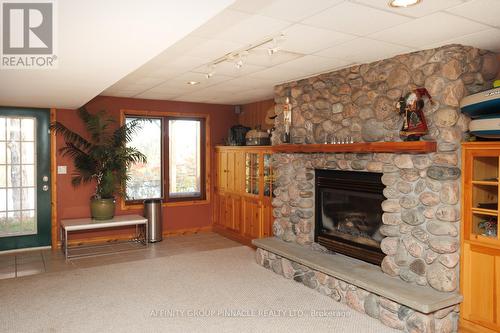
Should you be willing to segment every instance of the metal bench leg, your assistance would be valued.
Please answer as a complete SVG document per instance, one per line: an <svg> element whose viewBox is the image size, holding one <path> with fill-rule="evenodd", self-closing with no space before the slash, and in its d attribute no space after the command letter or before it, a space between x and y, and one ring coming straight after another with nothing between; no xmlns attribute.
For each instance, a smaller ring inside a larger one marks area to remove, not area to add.
<svg viewBox="0 0 500 333"><path fill-rule="evenodd" d="M64 239L65 237L64 246L65 258L68 259L68 242L67 237L68 239L68 233L66 229L63 231L65 232L65 236Z"/></svg>

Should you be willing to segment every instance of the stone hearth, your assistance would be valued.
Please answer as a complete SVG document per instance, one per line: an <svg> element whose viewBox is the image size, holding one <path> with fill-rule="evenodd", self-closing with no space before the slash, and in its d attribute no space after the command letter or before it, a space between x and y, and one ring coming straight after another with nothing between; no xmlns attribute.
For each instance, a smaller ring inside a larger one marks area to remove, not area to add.
<svg viewBox="0 0 500 333"><path fill-rule="evenodd" d="M430 133L421 139L437 142L437 152L428 154L350 153L275 154L272 161L276 177L273 203L274 235L285 242L292 242L311 249L320 248L313 241L314 229L314 169L328 169L378 172L383 173L384 195L386 199L382 204L383 213L381 233L385 236L380 246L386 255L380 267L388 279L399 279L424 289L429 288L441 292L457 294L459 270L460 190L460 143L470 121L458 111L459 102L463 96L488 88L496 74L496 68L490 68L488 59L495 55L474 48L456 45L407 54L369 64L360 65L277 86L275 90L278 116L275 120L276 131L272 138L273 144L280 144L280 137L284 129L281 105L288 96L292 105L292 142L323 143L329 137L353 137L356 142L398 141L403 118L396 112L396 102L401 95L419 86L426 86L435 103L426 103L424 110ZM409 324L391 326L414 332L455 331L457 315L452 317L452 325L439 326L436 322L416 328ZM374 302L362 291L358 306L350 301L347 292L341 297L347 304L360 311L366 307L365 302ZM276 254L261 250L258 255L277 260ZM386 306L378 310L380 317L389 316ZM438 310L437 319L444 318L450 311ZM309 267L308 274L316 275ZM440 311L448 312L442 318Z"/></svg>

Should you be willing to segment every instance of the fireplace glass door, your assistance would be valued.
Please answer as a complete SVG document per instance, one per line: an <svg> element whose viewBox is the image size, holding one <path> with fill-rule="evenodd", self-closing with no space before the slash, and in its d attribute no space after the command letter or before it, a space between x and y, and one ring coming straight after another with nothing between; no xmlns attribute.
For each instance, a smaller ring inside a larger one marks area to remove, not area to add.
<svg viewBox="0 0 500 333"><path fill-rule="evenodd" d="M380 243L384 236L379 232L382 225L382 204L384 200L383 191L384 186L381 181L381 174L377 173L330 170L316 170L315 184L316 188L316 205L315 212L316 218L315 241L331 250L379 265L384 256L380 248Z"/></svg>

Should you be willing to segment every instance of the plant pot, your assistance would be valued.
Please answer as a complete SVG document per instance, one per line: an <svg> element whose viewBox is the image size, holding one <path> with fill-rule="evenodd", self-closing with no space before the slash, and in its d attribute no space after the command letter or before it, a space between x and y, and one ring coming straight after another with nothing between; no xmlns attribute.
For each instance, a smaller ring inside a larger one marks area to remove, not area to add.
<svg viewBox="0 0 500 333"><path fill-rule="evenodd" d="M100 199L92 198L90 203L91 213L92 218L98 220L105 220L114 218L115 206L115 198L104 199Z"/></svg>

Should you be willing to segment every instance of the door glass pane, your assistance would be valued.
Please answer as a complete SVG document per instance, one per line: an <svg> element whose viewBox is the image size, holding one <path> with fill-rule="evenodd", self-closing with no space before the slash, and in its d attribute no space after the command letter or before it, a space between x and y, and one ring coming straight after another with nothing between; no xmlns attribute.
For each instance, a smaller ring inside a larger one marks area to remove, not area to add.
<svg viewBox="0 0 500 333"><path fill-rule="evenodd" d="M7 207L8 211L17 211L21 209L21 190L20 188L17 188L13 189L7 189Z"/></svg>
<svg viewBox="0 0 500 333"><path fill-rule="evenodd" d="M0 237L34 234L37 234L36 207L36 158L35 149L36 145L35 138L36 118L2 117L0 120Z"/></svg>
<svg viewBox="0 0 500 333"><path fill-rule="evenodd" d="M6 212L7 210L7 205L6 207L7 201L7 190L5 189L0 189L0 212Z"/></svg>
<svg viewBox="0 0 500 333"><path fill-rule="evenodd" d="M21 122L21 129L22 137L23 141L34 141L35 132L34 125L34 119L32 118L23 118Z"/></svg>
<svg viewBox="0 0 500 333"><path fill-rule="evenodd" d="M199 197L201 194L201 131L200 121L196 120L169 120L169 197Z"/></svg>
<svg viewBox="0 0 500 333"><path fill-rule="evenodd" d="M7 221L6 232L11 235L15 234L22 233L22 229L21 222L22 221L21 216L21 212L19 211L10 211L8 212L7 213Z"/></svg>
<svg viewBox="0 0 500 333"><path fill-rule="evenodd" d="M34 188L22 188L22 200L21 205L22 203L22 209L35 209L35 204L34 199L35 193Z"/></svg>
<svg viewBox="0 0 500 333"><path fill-rule="evenodd" d="M246 193L258 195L259 193L259 155L256 153L247 153L245 163L245 187Z"/></svg>
<svg viewBox="0 0 500 333"><path fill-rule="evenodd" d="M23 164L30 164L34 163L35 154L34 153L34 143L32 142L23 142L21 148L22 146L22 155L21 160Z"/></svg>
<svg viewBox="0 0 500 333"><path fill-rule="evenodd" d="M5 164L6 162L6 142L0 140L0 164Z"/></svg>
<svg viewBox="0 0 500 333"><path fill-rule="evenodd" d="M484 156L476 156L473 160L473 171L474 169L473 180L476 181L498 181L498 175L499 159L498 157Z"/></svg>
<svg viewBox="0 0 500 333"><path fill-rule="evenodd" d="M22 186L34 186L35 184L35 174L34 165L22 165L22 176L21 174L22 182Z"/></svg>
<svg viewBox="0 0 500 333"><path fill-rule="evenodd" d="M7 160L7 164L20 164L20 142L16 141L9 141L7 144L7 157L6 155Z"/></svg>
<svg viewBox="0 0 500 333"><path fill-rule="evenodd" d="M6 138L6 118L2 117L0 117L0 140L5 140Z"/></svg>
<svg viewBox="0 0 500 333"><path fill-rule="evenodd" d="M36 227L35 210L29 210L27 211L22 211L22 227L24 232L29 232L31 233L36 232Z"/></svg>
<svg viewBox="0 0 500 333"><path fill-rule="evenodd" d="M269 154L264 154L264 195L267 196L274 196L273 191L274 179L271 164L271 155Z"/></svg>
<svg viewBox="0 0 500 333"><path fill-rule="evenodd" d="M7 140L10 141L19 141L20 137L20 129L21 131L20 124L20 119L18 118L8 117L6 118L7 128Z"/></svg>
<svg viewBox="0 0 500 333"><path fill-rule="evenodd" d="M0 165L0 188L5 188L7 185L7 167L4 165Z"/></svg>
<svg viewBox="0 0 500 333"><path fill-rule="evenodd" d="M13 187L20 187L21 185L21 174L20 169L21 171L21 166L19 165L7 165L7 186L12 188Z"/></svg>

